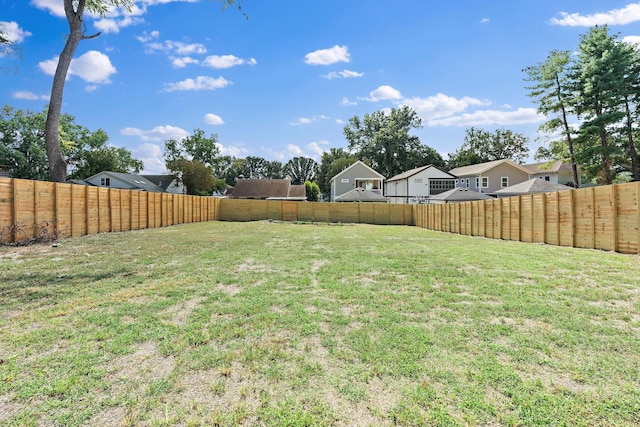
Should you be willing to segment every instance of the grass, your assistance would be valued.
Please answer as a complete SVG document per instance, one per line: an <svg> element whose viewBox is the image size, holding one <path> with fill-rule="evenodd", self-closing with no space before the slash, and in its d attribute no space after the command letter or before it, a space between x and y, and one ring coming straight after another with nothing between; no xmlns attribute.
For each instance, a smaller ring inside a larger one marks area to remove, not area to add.
<svg viewBox="0 0 640 427"><path fill-rule="evenodd" d="M638 256L459 236L409 227L354 225L295 224L263 221L252 223L202 223L123 233L103 234L26 247L0 247L0 426L213 426L258 425L281 426L385 425L632 426L640 424L640 260Z"/></svg>

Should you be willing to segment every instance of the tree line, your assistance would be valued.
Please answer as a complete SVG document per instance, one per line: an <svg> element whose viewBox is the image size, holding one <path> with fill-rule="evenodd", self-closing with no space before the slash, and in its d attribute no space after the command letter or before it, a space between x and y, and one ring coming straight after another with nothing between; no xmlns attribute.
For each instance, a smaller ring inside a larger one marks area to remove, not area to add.
<svg viewBox="0 0 640 427"><path fill-rule="evenodd" d="M640 102L640 54L638 47L619 39L618 35L610 34L606 25L593 27L585 34L581 35L575 57L568 51L552 50L543 62L525 68L528 93L538 104L538 111L549 118L539 129L550 137L548 145L538 150L535 158L562 160L572 163L575 186L578 182L577 171L578 166L598 184L610 184L616 181L631 179L640 181L640 174L637 144L640 113L638 106Z"/></svg>

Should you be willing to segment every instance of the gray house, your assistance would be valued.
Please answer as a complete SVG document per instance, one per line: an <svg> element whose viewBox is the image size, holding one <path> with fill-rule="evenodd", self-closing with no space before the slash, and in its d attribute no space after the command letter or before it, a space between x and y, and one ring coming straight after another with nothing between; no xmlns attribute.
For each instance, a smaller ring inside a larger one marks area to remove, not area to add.
<svg viewBox="0 0 640 427"><path fill-rule="evenodd" d="M106 171L102 171L84 180L91 185L99 187L104 187L146 191L163 193L165 190L142 176L130 174Z"/></svg>
<svg viewBox="0 0 640 427"><path fill-rule="evenodd" d="M523 166L507 159L502 159L453 169L448 172L457 177L456 187L460 188L464 188L481 193L492 194L501 189L530 180L529 179L531 171Z"/></svg>
<svg viewBox="0 0 640 427"><path fill-rule="evenodd" d="M350 191L356 188L362 188L383 196L383 182L385 178L380 174L362 162L357 161L330 179L331 187L330 201L334 201L337 197Z"/></svg>

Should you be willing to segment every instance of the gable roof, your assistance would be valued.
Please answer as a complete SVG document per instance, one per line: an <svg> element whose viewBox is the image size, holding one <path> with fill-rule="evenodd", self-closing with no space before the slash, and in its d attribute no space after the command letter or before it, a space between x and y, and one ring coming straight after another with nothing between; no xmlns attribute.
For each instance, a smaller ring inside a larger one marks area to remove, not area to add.
<svg viewBox="0 0 640 427"><path fill-rule="evenodd" d="M145 178L151 182L157 185L166 191L170 184L177 178L172 175L139 175Z"/></svg>
<svg viewBox="0 0 640 427"><path fill-rule="evenodd" d="M529 194L536 193L554 192L558 191L573 190L573 187L568 186L551 182L538 178L534 178L527 181L494 191L496 195L504 196Z"/></svg>
<svg viewBox="0 0 640 427"><path fill-rule="evenodd" d="M227 195L231 198L264 199L279 199L306 200L306 189L304 185L291 185L291 179L238 179L232 193Z"/></svg>
<svg viewBox="0 0 640 427"><path fill-rule="evenodd" d="M164 189L158 186L150 181L146 178L140 175L129 174L116 172L107 171L103 171L96 174L86 179L87 180L94 178L94 177L106 175L106 176L114 178L124 182L137 189L145 191L154 192L165 192Z"/></svg>
<svg viewBox="0 0 640 427"><path fill-rule="evenodd" d="M460 188L458 187L429 197L429 200L441 200L449 202L453 201L456 202L472 201L479 200L492 199L493 197L486 195L488 194L481 193L464 188Z"/></svg>
<svg viewBox="0 0 640 427"><path fill-rule="evenodd" d="M552 162L545 162L522 165L526 168L533 174L542 173L556 173L562 171L572 172L572 168L571 163L557 160Z"/></svg>
<svg viewBox="0 0 640 427"><path fill-rule="evenodd" d="M461 167L450 170L449 173L459 177L461 176L476 175L480 175L502 164L506 163L518 169L527 174L531 174L530 170L508 159L502 159L489 162L482 163Z"/></svg>
<svg viewBox="0 0 640 427"><path fill-rule="evenodd" d="M363 188L357 187L339 196L334 199L335 202L387 202L389 201L383 196L379 194Z"/></svg>
<svg viewBox="0 0 640 427"><path fill-rule="evenodd" d="M340 176L346 173L352 169L356 167L356 165L361 166L367 169L371 172L374 176L383 180L385 179L385 177L361 161L359 160L354 163L340 172L330 179L330 182L335 180L336 179Z"/></svg>
<svg viewBox="0 0 640 427"><path fill-rule="evenodd" d="M406 179L423 171L427 169L432 168L436 169L439 171L451 176L452 179L456 177L450 173L445 172L434 166L430 164L428 165L416 168L410 170L394 176L386 180L388 182L401 180Z"/></svg>

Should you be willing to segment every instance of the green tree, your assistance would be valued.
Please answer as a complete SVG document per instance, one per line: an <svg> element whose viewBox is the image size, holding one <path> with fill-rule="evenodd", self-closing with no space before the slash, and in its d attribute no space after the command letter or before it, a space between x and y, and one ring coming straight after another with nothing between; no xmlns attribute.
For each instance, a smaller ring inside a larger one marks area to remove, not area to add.
<svg viewBox="0 0 640 427"><path fill-rule="evenodd" d="M44 112L36 113L29 111L15 110L9 106L4 106L0 111L0 165L9 167L11 176L17 178L37 180L49 180L49 172L44 142L44 127L46 119Z"/></svg>
<svg viewBox="0 0 640 427"><path fill-rule="evenodd" d="M574 140L574 133L571 128L568 117L571 112L573 95L571 89L572 85L567 73L570 62L570 55L568 51L562 51L552 50L545 62L523 69L528 74L525 80L533 83L528 88L530 97L534 98L538 105L538 112L546 115L555 114L539 128L547 134L553 134L559 131L561 136L561 141L551 141L552 150L541 149L535 157L545 156L555 152L553 159L565 160L567 156L572 168L573 184L575 188L579 187L579 179L575 155Z"/></svg>
<svg viewBox="0 0 640 427"><path fill-rule="evenodd" d="M413 109L407 106L398 108L392 108L390 112L377 111L371 114L367 114L361 119L357 116L352 117L344 128L343 132L348 143L349 149L360 159L386 177L390 177L412 168L416 157L415 152L420 151L422 146L418 137L408 134L413 129L422 129L421 119Z"/></svg>
<svg viewBox="0 0 640 427"><path fill-rule="evenodd" d="M323 152L316 179L321 192L325 197L330 193L331 186L330 181L332 177L357 161L357 158L352 154L342 148L330 148L330 150Z"/></svg>
<svg viewBox="0 0 640 427"><path fill-rule="evenodd" d="M124 7L129 11L134 4L134 0L64 0L63 4L69 29L69 33L62 51L59 57L57 66L54 74L45 128L46 144L46 149L51 178L54 182L62 182L66 181L67 166L62 151L60 141L59 128L64 87L70 65L80 41L98 37L100 33L85 35L84 11L104 16L113 8ZM225 8L234 4L237 0L220 0Z"/></svg>
<svg viewBox="0 0 640 427"><path fill-rule="evenodd" d="M512 130L499 129L492 133L483 129L472 127L466 130L464 142L460 149L449 155L448 165L449 169L503 159L510 159L517 163L522 163L529 153L528 144L528 138L521 134L510 131Z"/></svg>
<svg viewBox="0 0 640 427"><path fill-rule="evenodd" d="M591 169L597 169L599 184L612 184L614 176L612 157L617 154L618 149L612 140L611 130L623 119L624 114L621 110L623 77L625 70L625 62L621 61L619 45L613 36L609 35L607 27L596 26L581 37L576 61L571 73L571 77L575 84L575 110L579 117L583 119L577 143L580 147L581 163Z"/></svg>
<svg viewBox="0 0 640 427"><path fill-rule="evenodd" d="M45 132L46 112L36 112L16 110L6 105L0 112L0 164L10 167L12 176L25 179L46 180L50 179L45 147ZM69 174L71 178L84 179L101 171L110 171L130 173L138 173L144 165L141 161L133 158L128 150L119 147L107 146L108 136L102 129L92 132L85 127L75 123L75 117L62 113L60 123L61 147L65 161L73 172Z"/></svg>
<svg viewBox="0 0 640 427"><path fill-rule="evenodd" d="M320 195L320 189L317 183L309 181L305 181L304 185L305 185L307 199L305 200L315 202L319 201Z"/></svg>
<svg viewBox="0 0 640 427"><path fill-rule="evenodd" d="M316 161L307 157L294 157L284 165L284 172L285 176L291 179L292 184L301 185L306 181L314 181L318 169L318 165Z"/></svg>
<svg viewBox="0 0 640 427"><path fill-rule="evenodd" d="M217 135L213 134L207 138L203 131L199 129L195 129L192 135L186 137L179 141L172 139L165 141L165 148L164 157L167 169L181 182L185 185L188 194L199 194L208 192L209 196L213 190L213 182L214 178L213 171L214 165L218 164L218 157L219 150L217 140ZM208 174L210 179L203 178Z"/></svg>

